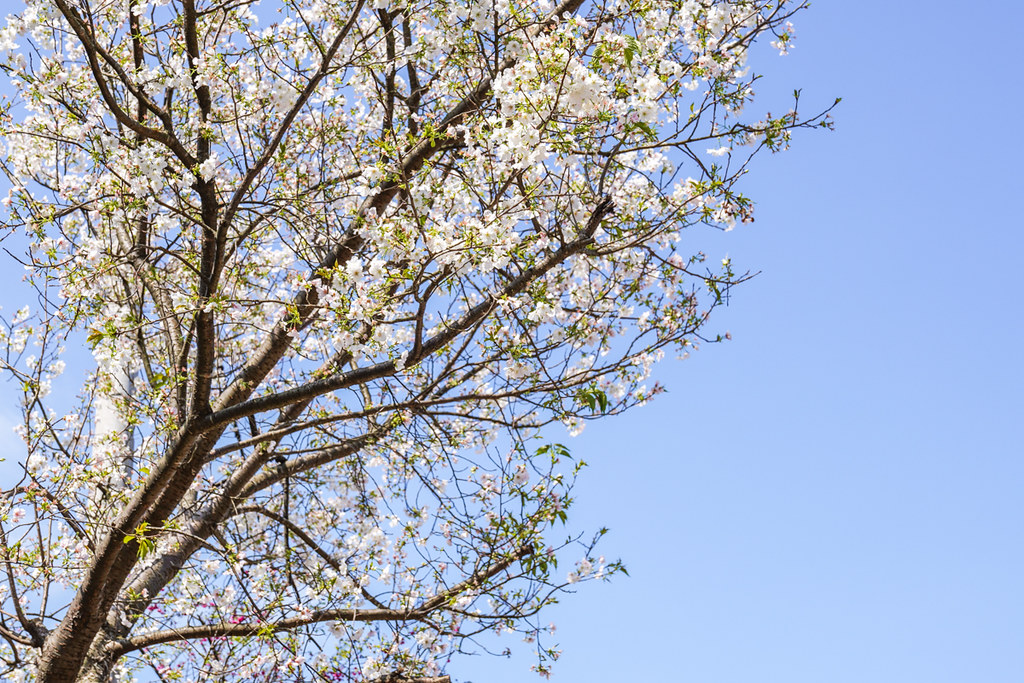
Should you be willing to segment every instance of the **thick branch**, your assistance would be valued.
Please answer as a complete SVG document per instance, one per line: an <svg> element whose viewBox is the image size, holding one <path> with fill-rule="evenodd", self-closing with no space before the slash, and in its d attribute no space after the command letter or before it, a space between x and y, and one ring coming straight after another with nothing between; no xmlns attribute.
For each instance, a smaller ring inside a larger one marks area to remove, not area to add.
<svg viewBox="0 0 1024 683"><path fill-rule="evenodd" d="M578 238L555 251L542 263L527 270L498 291L488 296L458 319L423 343L415 357L411 353L405 363L408 367L437 351L475 325L489 314L500 300L520 294L533 282L574 255L582 252L593 243L593 233L613 208L610 198L606 197L595 208L586 228ZM395 374L397 361L391 360L310 381L303 385L277 393L259 397L218 411L206 417L203 424L196 426L203 430L220 428L240 418L283 407L300 400L305 400L347 387L362 384Z"/></svg>
<svg viewBox="0 0 1024 683"><path fill-rule="evenodd" d="M354 225L313 272L313 278L324 280L323 274L344 263L363 245L363 239L355 229L372 209L378 214L382 214L398 192L401 185L443 147L437 139L449 136L451 129L477 110L490 97L492 80L484 77L467 96L448 112L440 122L434 126L432 135L421 140L410 148L389 180L385 181L377 192L366 199L356 215ZM292 303L298 315L278 323L231 386L222 393L213 407L215 411L226 409L246 400L284 353L291 342L291 333L304 327L316 312L315 305L318 298L315 287L310 287L298 294ZM261 159L246 175L224 213L224 224L229 223L241 202L243 189L248 187L269 158L266 152ZM583 0L568 0L557 7L551 16L559 16L565 12L576 12ZM275 148L280 142L285 130L283 125L267 149ZM506 60L501 66L499 72L514 65L514 60ZM302 95L307 97L311 92L308 86ZM547 26L553 20L550 18L540 26ZM294 107L290 115L297 111Z"/></svg>
<svg viewBox="0 0 1024 683"><path fill-rule="evenodd" d="M66 0L54 0L54 3L71 27L85 50L94 80L107 107L121 125L125 126L141 137L159 142L171 150L186 167L191 168L197 163L195 159L173 134L170 115L149 99L146 95L131 79L118 62L100 46L77 10L69 5ZM144 125L128 113L117 103L102 71L100 61L101 57L114 71L126 88L141 102L160 117L164 125L164 130L158 130Z"/></svg>
<svg viewBox="0 0 1024 683"><path fill-rule="evenodd" d="M255 623L234 623L226 622L174 629L152 633L121 640L110 646L108 652L116 658L128 652L165 643L205 638L230 637L249 637L259 635L269 635L281 631L286 631L303 626L328 621L365 622L384 621L403 622L417 619L417 612L409 610L353 609L333 609L317 611L307 616L287 618L275 622Z"/></svg>
<svg viewBox="0 0 1024 683"><path fill-rule="evenodd" d="M316 311L315 289L302 293L305 310L298 326L281 323L272 331L252 361L216 403L217 418L208 415L193 423L187 420L141 489L113 522L110 533L101 539L81 584L59 627L48 638L40 660L39 681L45 683L73 680L77 676L89 646L107 618L107 614L138 560L134 547L121 541L142 521L158 526L171 517L224 428L237 417L307 401L328 391L385 376L396 371L393 362L341 373L294 390L244 403L283 355L290 343L290 333L308 323ZM122 125L171 149L189 169L198 163L171 133L169 118L164 121L166 132L145 127L120 108L106 82L99 60L101 53L90 30L66 0L54 0L84 46L104 103ZM416 172L440 147L425 139L410 149L396 173L361 208L356 221L373 210L381 214L410 175ZM212 187L200 181L198 189L203 198L204 240L201 297L208 297L214 289L219 258L210 268L210 232L217 241L227 220L211 220L219 209ZM451 327L424 342L419 358L435 352L486 316L497 302L494 296L464 315ZM486 78L434 128L443 135L479 108L490 95L491 82ZM212 320L202 317L198 320L199 352L204 357L197 367L198 383L192 415L204 408L208 378ZM557 258L517 279L505 293L519 293L531 280L591 243L589 238L574 242L557 251ZM354 226L347 238L339 242L324 264L328 269L346 260L362 244ZM579 9L582 0L568 0L555 9L555 15ZM240 190L223 216L230 219L247 190ZM239 480L245 487L260 464L254 460L252 470ZM218 524L221 518L215 514L201 524ZM125 74L122 78L130 91L133 86ZM227 506L233 501L226 497L220 501ZM169 571L172 577L178 569L172 566ZM330 59L325 60L323 69L329 68ZM258 169L248 182L254 182ZM534 28L541 30L547 22Z"/></svg>
<svg viewBox="0 0 1024 683"><path fill-rule="evenodd" d="M171 629L120 640L108 646L108 652L115 658L129 652L166 643L203 638L234 637L250 637L260 635L269 635L307 625L329 621L367 622L382 621L401 622L421 620L450 601L454 597L468 590L481 587L485 582L533 552L532 546L524 545L513 555L479 571L450 589L430 598L417 608L405 610L381 609L336 609L315 611L311 615L287 618L272 622L246 623L233 623L227 622Z"/></svg>

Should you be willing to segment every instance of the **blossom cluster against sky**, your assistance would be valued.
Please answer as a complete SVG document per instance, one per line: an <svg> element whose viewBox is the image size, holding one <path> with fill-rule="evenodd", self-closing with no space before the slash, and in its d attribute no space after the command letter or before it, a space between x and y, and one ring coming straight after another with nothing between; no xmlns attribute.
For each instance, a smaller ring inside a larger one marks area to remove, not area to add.
<svg viewBox="0 0 1024 683"><path fill-rule="evenodd" d="M1020 302L1024 279L1016 259L1024 245L1014 200L1020 184L1021 143L997 118L1017 109L1014 41L996 38L1024 18L1024 10L1007 0L982 2L965 18L962 3L821 2L799 16L791 54L766 66L765 94L800 87L809 106L844 97L835 134L805 134L783 155L759 160L746 188L758 202L757 223L706 235L708 254L763 273L736 291L713 324L735 338L659 370L670 392L630 415L589 426L566 445L591 464L578 489L578 526L611 526L604 553L624 558L633 578L585 588L559 610L557 637L566 652L554 675L564 681L663 678L704 683L965 681L1018 681L1024 626L1022 515L1022 365L1016 354L1024 341ZM530 679L529 660L480 658L451 671L457 679L493 683ZM16 419L8 408L0 416L9 461L18 442L7 435ZM972 57L961 48L965 35L982 38L986 46ZM19 274L3 273L4 287ZM2 300L8 310L24 302Z"/></svg>
<svg viewBox="0 0 1024 683"><path fill-rule="evenodd" d="M1017 48L995 37L1024 20L1024 7L1004 0L977 3L966 17L962 2L822 2L799 15L790 55L768 62L758 96L800 88L808 105L842 97L835 133L798 135L790 152L760 159L745 187L757 202L757 222L709 237L708 256L730 256L737 271L761 270L759 277L737 289L716 324L734 339L660 368L669 393L623 418L591 425L568 446L591 465L578 488L578 523L611 526L603 552L624 558L632 578L586 588L559 608L557 639L566 651L553 675L565 681L662 679L695 683L863 683L1019 682L1024 634L1024 496L1024 362L1024 271L1019 266L1024 240L1018 206L1024 143L1000 121L1020 108ZM523 665L479 658L468 680L495 683L522 681ZM961 49L965 36L988 37L973 58Z"/></svg>

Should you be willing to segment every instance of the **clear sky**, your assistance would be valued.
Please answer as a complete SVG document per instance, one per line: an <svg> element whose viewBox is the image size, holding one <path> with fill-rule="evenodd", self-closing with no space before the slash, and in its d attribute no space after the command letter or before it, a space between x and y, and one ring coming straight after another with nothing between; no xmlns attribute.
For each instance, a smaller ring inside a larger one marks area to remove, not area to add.
<svg viewBox="0 0 1024 683"><path fill-rule="evenodd" d="M736 291L709 329L732 332L733 342L707 346L684 362L666 361L657 372L670 393L626 416L589 425L581 437L557 436L590 465L577 488L577 527L610 526L603 552L625 560L632 577L583 587L552 613L564 654L553 675L561 681L667 681L685 683L1018 683L1024 680L1024 330L1024 233L1020 214L1022 138L1017 126L1022 106L1020 37L1024 5L1009 0L984 2L821 0L796 20L797 44L789 56L758 61L765 94L801 88L807 112L842 95L835 133L804 133L786 154L759 159L745 187L758 202L757 221L725 234L709 230L693 236L712 257L731 256L735 268L763 272ZM535 680L525 657L452 663L456 681L503 683Z"/></svg>
<svg viewBox="0 0 1024 683"><path fill-rule="evenodd" d="M801 88L807 110L842 95L835 133L799 135L789 153L759 160L746 187L758 202L757 221L727 234L695 235L714 257L729 254L738 269L761 270L762 274L737 290L711 329L732 331L733 342L705 347L685 362L665 362L658 373L671 392L627 416L593 425L567 446L591 464L577 489L579 525L611 527L603 549L625 560L633 578L585 586L555 611L563 654L553 676L562 681L669 681L683 683L1018 683L1024 680L1024 287L1020 113L1022 3L1013 2L901 2L820 0L796 19L797 43L790 56L757 62L765 94ZM530 680L527 663L478 660L463 680L496 683Z"/></svg>

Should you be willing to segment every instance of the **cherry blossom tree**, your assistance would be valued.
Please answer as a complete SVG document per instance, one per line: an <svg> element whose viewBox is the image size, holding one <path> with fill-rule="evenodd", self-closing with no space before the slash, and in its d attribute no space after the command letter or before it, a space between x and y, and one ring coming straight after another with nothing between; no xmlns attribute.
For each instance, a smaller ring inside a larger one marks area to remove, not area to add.
<svg viewBox="0 0 1024 683"><path fill-rule="evenodd" d="M494 633L515 632L534 644L541 675L557 656L541 612L573 583L609 577L623 568L598 556L592 540L565 529L578 462L551 435L643 403L660 391L648 376L665 351L683 355L700 341L707 316L742 275L686 246L686 229L702 224L725 229L753 219L753 206L737 185L757 151L785 149L795 128L830 126L827 113L745 116L758 77L747 64L755 40L786 52L801 2L749 0L481 0L281 0L28 0L0 32L1 65L11 82L0 111L8 245L21 245L31 304L2 318L2 367L23 391L21 471L0 497L0 672L12 681L446 681L463 651L492 647Z"/></svg>

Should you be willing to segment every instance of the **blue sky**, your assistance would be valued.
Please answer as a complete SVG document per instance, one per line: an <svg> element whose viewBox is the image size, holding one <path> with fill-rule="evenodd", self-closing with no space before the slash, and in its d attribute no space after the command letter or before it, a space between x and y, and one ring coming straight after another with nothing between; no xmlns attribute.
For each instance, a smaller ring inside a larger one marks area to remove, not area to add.
<svg viewBox="0 0 1024 683"><path fill-rule="evenodd" d="M1024 241L1019 205L1023 143L1014 123L1022 106L1018 28L1024 24L1024 6L1014 2L893 2L821 0L796 20L797 42L790 56L758 62L766 96L802 88L806 111L842 95L835 133L800 134L790 152L758 161L745 188L758 201L757 222L726 234L708 230L693 237L712 257L731 256L737 269L761 270L710 323L715 331L732 331L733 342L707 346L684 362L666 361L657 372L670 393L624 417L589 425L582 436L562 441L589 464L577 490L576 524L581 528L611 527L603 552L626 561L632 577L585 586L554 611L564 653L554 673L561 681L658 680L692 683L938 683L970 681L1017 683L1024 679L1024 366L1019 355L1024 345ZM526 657L509 660L482 658L451 666L455 680L494 683L534 680Z"/></svg>
<svg viewBox="0 0 1024 683"><path fill-rule="evenodd" d="M845 2L821 0L796 19L797 45L788 57L757 62L765 95L802 88L806 110L842 95L835 133L799 135L789 153L759 160L745 187L758 202L756 223L725 234L695 235L713 256L729 254L737 268L762 271L737 291L711 327L732 332L733 342L705 347L685 362L666 361L657 372L670 393L630 415L593 425L567 446L591 464L578 487L577 524L611 527L603 549L625 560L633 578L584 587L555 610L563 653L554 677L562 681L653 680L687 683L889 683L1018 682L1024 679L1024 338L1024 239L1020 207L1024 145L1016 125L1021 105L1020 42L1012 35L1024 22L1024 6L1010 2ZM528 681L527 663L478 660L463 678L485 683Z"/></svg>

